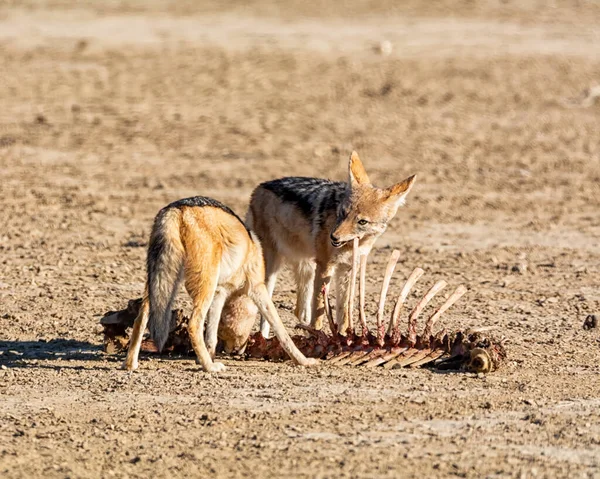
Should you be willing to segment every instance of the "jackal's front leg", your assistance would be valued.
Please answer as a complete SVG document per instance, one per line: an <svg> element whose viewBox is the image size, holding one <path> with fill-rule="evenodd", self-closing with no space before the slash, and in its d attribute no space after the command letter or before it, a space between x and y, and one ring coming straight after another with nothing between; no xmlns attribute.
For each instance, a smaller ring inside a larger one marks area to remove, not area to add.
<svg viewBox="0 0 600 479"><path fill-rule="evenodd" d="M252 288L248 293L257 306L262 315L269 323L273 329L275 335L278 339L281 346L291 359L297 364L303 366L314 366L319 364L319 360L305 357L295 344L287 332L282 322L272 301L269 297L267 289L262 283Z"/></svg>

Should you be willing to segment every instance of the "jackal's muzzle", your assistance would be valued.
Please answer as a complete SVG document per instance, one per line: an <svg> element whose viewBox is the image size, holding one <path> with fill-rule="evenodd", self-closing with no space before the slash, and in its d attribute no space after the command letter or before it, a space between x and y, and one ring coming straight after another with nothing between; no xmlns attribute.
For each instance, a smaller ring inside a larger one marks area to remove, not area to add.
<svg viewBox="0 0 600 479"><path fill-rule="evenodd" d="M332 233L330 236L331 243L333 247L338 248L342 246L346 243L345 241L341 241Z"/></svg>

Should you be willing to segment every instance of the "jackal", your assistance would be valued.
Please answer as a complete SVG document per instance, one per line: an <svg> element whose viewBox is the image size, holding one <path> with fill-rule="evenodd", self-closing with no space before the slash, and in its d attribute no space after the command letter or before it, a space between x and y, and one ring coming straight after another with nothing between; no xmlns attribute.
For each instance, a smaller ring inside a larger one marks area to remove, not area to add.
<svg viewBox="0 0 600 479"><path fill-rule="evenodd" d="M361 255L369 253L376 239L385 231L388 224L404 201L415 181L414 175L388 188L377 188L372 185L357 152L352 152L349 162L348 182L336 182L324 179L299 177L288 177L262 183L253 191L245 223L256 232L262 244L266 270L266 282L268 291L271 296L276 282L277 273L286 261L294 270L297 287L297 302L295 312L300 321L319 329L323 326L324 309L321 289L335 275L336 291L336 320L339 331L346 331L348 319L349 273L352 260L352 241L358 237ZM269 332L269 325L262 318L261 330L266 337Z"/></svg>
<svg viewBox="0 0 600 479"><path fill-rule="evenodd" d="M217 343L218 326L225 301L232 293L234 298L241 294L247 295L256 305L261 314L273 328L284 349L295 362L301 365L316 365L316 360L306 358L295 346L282 323L265 287L264 261L259 240L234 212L216 200L199 196L174 202L162 209L155 218L149 243L147 259L147 278L142 306L134 324L128 355L123 367L132 370L138 368L138 358L143 333L147 325L159 351L163 348L171 328L171 309L182 281L193 302L193 308L188 327L189 336L198 361L205 371L216 372L224 370L225 366L213 360ZM204 324L208 315L208 322L205 343Z"/></svg>

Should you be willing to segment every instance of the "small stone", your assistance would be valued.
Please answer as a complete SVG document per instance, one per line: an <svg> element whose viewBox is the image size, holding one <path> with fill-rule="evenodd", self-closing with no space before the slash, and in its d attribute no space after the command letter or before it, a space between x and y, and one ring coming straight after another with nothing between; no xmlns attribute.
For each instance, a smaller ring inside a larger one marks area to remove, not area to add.
<svg viewBox="0 0 600 479"><path fill-rule="evenodd" d="M511 268L511 271L517 273L524 275L527 272L528 266L526 262L519 262Z"/></svg>
<svg viewBox="0 0 600 479"><path fill-rule="evenodd" d="M594 329L598 327L598 316L593 314L589 314L586 318L583 324L583 329L588 330Z"/></svg>
<svg viewBox="0 0 600 479"><path fill-rule="evenodd" d="M387 56L391 54L393 49L393 45L390 41L386 40L384 40L379 43L379 44L375 46L374 50L378 53L382 55Z"/></svg>

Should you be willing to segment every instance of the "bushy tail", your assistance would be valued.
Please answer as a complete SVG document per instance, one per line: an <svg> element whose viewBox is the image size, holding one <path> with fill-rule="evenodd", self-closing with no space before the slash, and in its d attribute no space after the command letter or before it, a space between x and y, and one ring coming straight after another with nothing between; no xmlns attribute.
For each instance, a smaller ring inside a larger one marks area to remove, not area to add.
<svg viewBox="0 0 600 479"><path fill-rule="evenodd" d="M247 228L251 230L253 230L254 217L253 215L252 208L252 204L250 204L245 217L244 222Z"/></svg>
<svg viewBox="0 0 600 479"><path fill-rule="evenodd" d="M171 311L183 276L184 256L184 248L181 240L180 227L180 212L174 208L160 211L155 220L148 249L147 266L147 282L150 311L148 326L152 337L159 351L163 349L168 337L171 327Z"/></svg>

